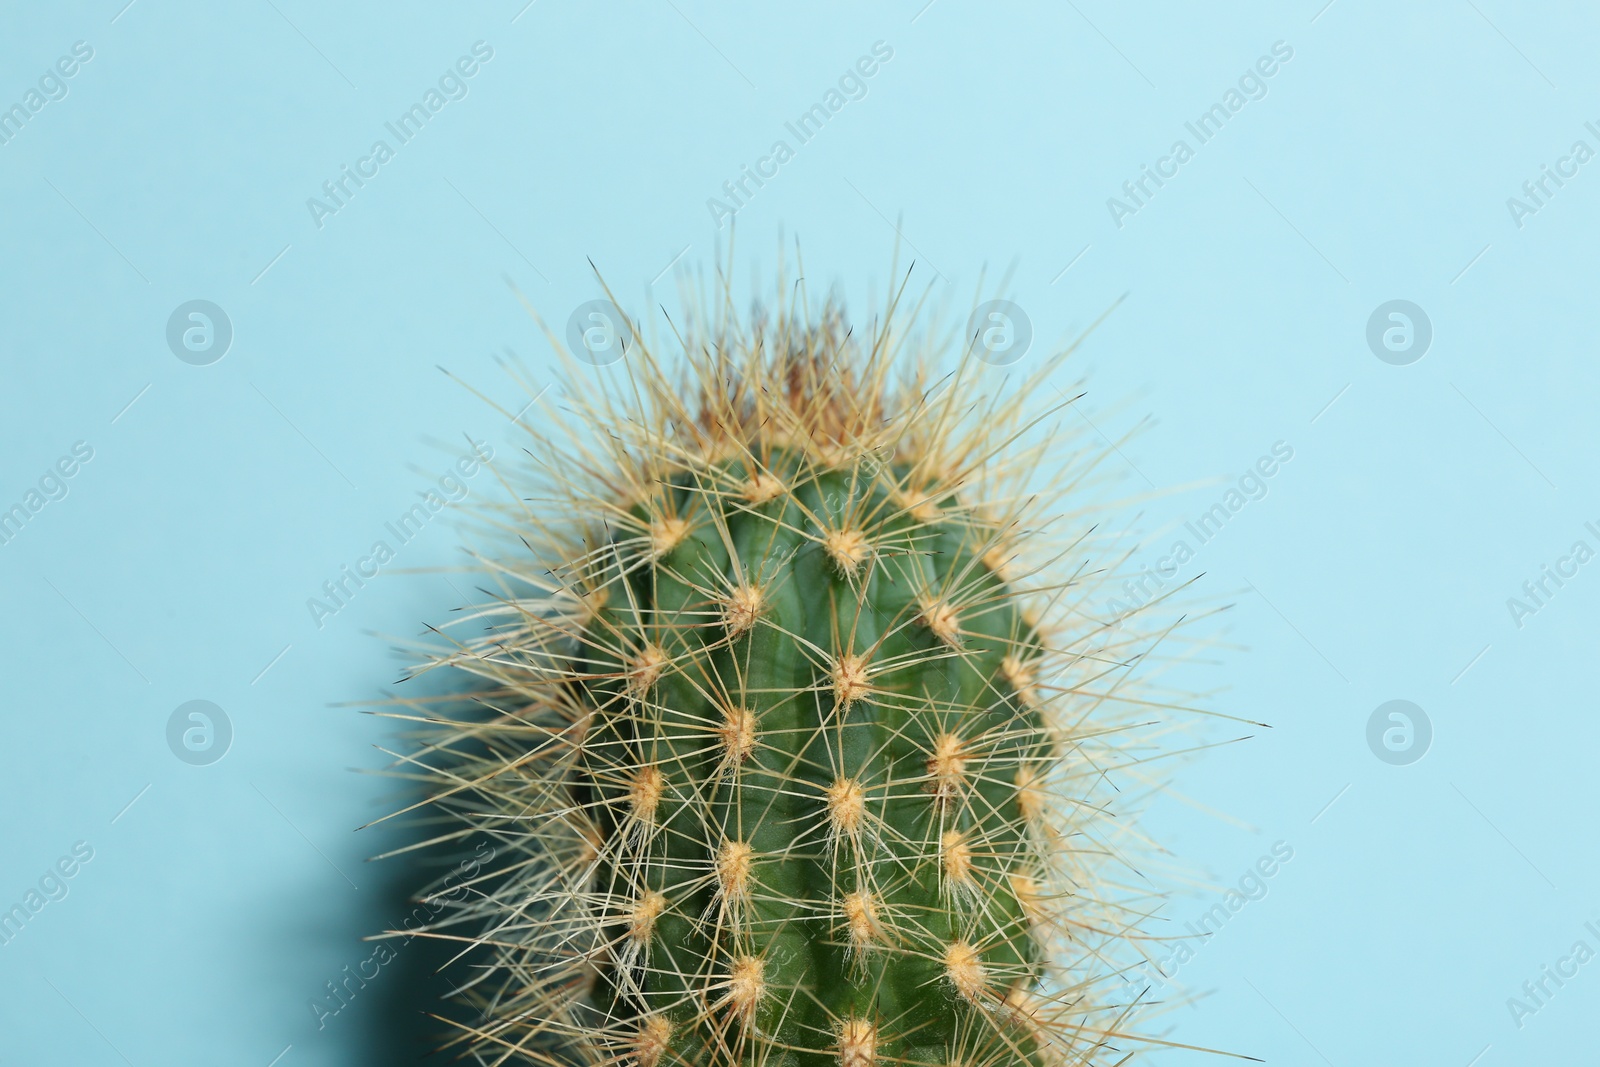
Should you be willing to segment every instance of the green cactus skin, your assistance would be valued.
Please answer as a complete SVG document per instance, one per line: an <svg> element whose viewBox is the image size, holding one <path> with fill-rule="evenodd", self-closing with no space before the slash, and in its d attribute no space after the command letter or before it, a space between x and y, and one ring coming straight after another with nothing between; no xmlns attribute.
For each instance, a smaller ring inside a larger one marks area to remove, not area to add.
<svg viewBox="0 0 1600 1067"><path fill-rule="evenodd" d="M676 376L662 371L645 345L632 350L621 387L568 396L576 426L549 410L529 449L540 496L521 492L489 518L532 550L532 559L484 559L502 594L467 621L489 628L432 661L478 678L472 709L429 707L432 744L411 763L436 788L431 803L457 825L444 839L489 835L505 863L428 932L464 946L457 1042L477 1063L652 1067L952 1065L1009 1067L1126 1062L1130 1003L1117 1000L1114 957L1139 954L1138 921L1152 905L1108 874L1128 842L1107 816L1107 775L1138 761L1125 732L1149 707L1127 680L1144 638L1123 620L1103 625L1090 616L1096 512L1077 501L1102 450L1060 439L1016 447L1036 384L1001 399L976 395L973 364L930 387L932 358L884 332L857 339L832 315L688 327ZM1059 570L1063 547L1079 554L1072 571ZM1065 517L1053 540L1040 528Z"/></svg>
<svg viewBox="0 0 1600 1067"><path fill-rule="evenodd" d="M1007 589L982 560L996 534L955 514L917 518L890 493L911 471L820 470L782 451L755 465L739 462L708 468L630 511L637 528L651 531L654 545L619 540L614 567L626 578L627 596L612 596L588 629L577 659L599 678L582 686L582 699L595 708L574 790L609 846L596 870L594 892L618 906L605 935L637 946L637 963L600 969L594 1000L596 1026L635 1016L664 1021L687 1062L710 1063L724 1041L741 1061L758 1056L753 1041L792 1051L801 1067L835 1063L848 1027L882 1059L943 1064L972 1013L993 1009L990 1000L1037 983L1039 950L1010 880L1035 870L1018 778L1050 758L1047 734L1002 665L1032 655L1038 642ZM983 1060L1003 1049L1005 1035L985 1035L968 1057ZM858 533L872 565L839 548L841 534ZM749 486L758 471L777 495L759 504ZM947 978L968 1003L952 1004L939 987ZM1031 1056L1033 1040L1018 1033L1018 1053Z"/></svg>

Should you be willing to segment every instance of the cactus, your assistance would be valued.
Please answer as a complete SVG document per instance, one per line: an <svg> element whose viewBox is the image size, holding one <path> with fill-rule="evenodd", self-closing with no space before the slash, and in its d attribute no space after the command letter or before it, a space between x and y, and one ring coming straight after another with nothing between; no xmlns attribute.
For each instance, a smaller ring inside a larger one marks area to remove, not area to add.
<svg viewBox="0 0 1600 1067"><path fill-rule="evenodd" d="M1130 727L1152 707L1132 671L1150 643L1127 619L1098 621L1090 597L1106 567L1087 562L1103 545L1093 489L1105 451L1036 421L1034 397L1065 351L1007 392L1000 370L966 358L941 379L937 341L900 331L894 300L871 335L851 331L835 308L808 317L802 305L739 322L726 303L684 326L672 361L634 337L618 388L596 387L594 369L570 364L564 416L548 401L530 416L533 495L523 486L486 516L524 550L481 557L501 591L463 622L485 632L462 637L427 665L468 672L477 685L469 704L428 704L429 745L409 760L452 825L442 839L493 838L498 860L429 932L464 950L456 1041L476 1062L648 1067L967 1065L972 1067L1124 1062L1132 1006L1115 973L1140 953L1139 918L1150 906L1116 874L1131 843L1111 817L1112 781L1138 759Z"/></svg>

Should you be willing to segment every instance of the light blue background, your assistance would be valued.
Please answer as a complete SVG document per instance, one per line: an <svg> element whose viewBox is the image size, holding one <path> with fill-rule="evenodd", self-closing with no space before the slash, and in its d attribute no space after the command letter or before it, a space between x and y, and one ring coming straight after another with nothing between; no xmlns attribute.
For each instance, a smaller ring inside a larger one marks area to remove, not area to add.
<svg viewBox="0 0 1600 1067"><path fill-rule="evenodd" d="M382 767L386 727L338 703L377 697L401 663L372 631L409 638L462 603L463 579L401 572L456 560L454 521L442 517L320 631L304 605L475 438L513 448L508 422L434 369L440 363L501 401L517 395L493 358L510 348L543 374L550 356L505 279L556 324L598 292L586 256L639 312L671 294L671 264L709 269L726 241L704 204L881 39L895 56L738 215L737 276L771 278L780 231L801 238L813 292L834 281L855 307L884 290L899 217L907 254L959 304L1010 263L1041 354L1129 293L1060 382L1090 375L1084 411L1111 438L1154 420L1125 450L1129 490L1176 489L1144 508L1149 558L1278 440L1295 456L1184 572L1231 611L1206 705L1273 727L1176 769L1174 787L1196 805L1162 802L1143 825L1207 882L1164 909L1179 928L1281 839L1295 855L1177 978L1192 999L1154 1022L1170 1039L1292 1064L1526 1065L1592 1058L1600 963L1591 963L1519 1030L1505 1004L1600 919L1594 695L1600 563L1591 563L1519 630L1505 603L1598 520L1594 269L1600 162L1590 163L1519 229L1505 202L1600 120L1595 15L1583 5L1487 1L1209 4L821 3L785 9L694 0L328 5L298 1L11 5L0 38L0 103L10 104L80 39L95 56L0 152L0 505L10 506L79 439L95 456L0 554L5 672L0 907L9 907L80 839L95 856L0 955L0 1062L23 1064L376 1064L377 988L318 1032L307 1004L395 913L392 866L363 864L386 840L360 826L393 804L393 786L355 771ZM305 202L481 39L495 54L428 126L319 230ZM1105 204L1279 40L1294 58L1120 230ZM1366 748L1366 717L1391 698L1415 700L1434 722L1433 749L1413 766L1386 766ZM221 763L191 768L166 749L168 714L196 697L225 707L237 734ZM167 316L194 297L218 302L236 331L225 359L197 368L166 349ZM1395 297L1424 307L1436 336L1420 363L1391 367L1365 346L1368 314Z"/></svg>

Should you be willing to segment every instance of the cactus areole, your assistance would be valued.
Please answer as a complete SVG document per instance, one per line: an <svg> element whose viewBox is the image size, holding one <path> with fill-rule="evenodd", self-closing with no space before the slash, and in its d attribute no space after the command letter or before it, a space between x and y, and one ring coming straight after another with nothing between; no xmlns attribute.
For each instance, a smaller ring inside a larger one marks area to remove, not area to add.
<svg viewBox="0 0 1600 1067"><path fill-rule="evenodd" d="M1091 618L1084 563L1099 516L1071 501L1102 453L1032 422L1037 384L1007 382L1000 370L891 333L851 334L836 312L794 313L688 324L667 355L635 343L615 382L573 364L563 399L536 408L529 470L505 475L516 496L489 515L533 554L484 561L502 589L434 663L472 672L479 682L471 711L431 713L435 742L419 760L461 835L491 835L502 863L432 931L466 943L457 1042L480 1063L723 1067L727 1065L1029 1065L1122 1062L1130 997L1108 961L1135 930L1139 912L1114 892L1117 839L1107 830L1108 776L1130 756L1122 738L1129 666L1138 659L1132 628Z"/></svg>

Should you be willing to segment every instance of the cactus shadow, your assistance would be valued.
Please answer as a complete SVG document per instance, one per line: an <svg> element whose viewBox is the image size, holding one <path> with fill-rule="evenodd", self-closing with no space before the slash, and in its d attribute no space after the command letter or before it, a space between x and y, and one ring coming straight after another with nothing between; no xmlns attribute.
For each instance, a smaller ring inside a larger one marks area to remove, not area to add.
<svg viewBox="0 0 1600 1067"><path fill-rule="evenodd" d="M438 936L406 934L366 942L378 956L370 956L365 974L380 972L360 989L358 1052L346 1061L357 1067L459 1063L465 1046L451 1043L485 1021L475 1009L449 996L481 973L478 967L483 951L461 940L479 932L470 925L450 925ZM366 916L364 936L376 938L388 931L412 930L451 918L463 894L492 893L505 875L496 860L496 842L486 835L419 847L446 832L463 828L461 820L429 805L363 831L367 854L378 857L409 846L413 849L368 863L367 878L374 887ZM409 695L436 702L430 711L466 721L484 713L476 686L450 677L409 678ZM429 788L413 780L394 792L385 811L397 812L429 799ZM388 739L395 751L407 751L429 737L401 727ZM487 754L481 743L457 737L450 746L457 754Z"/></svg>
<svg viewBox="0 0 1600 1067"><path fill-rule="evenodd" d="M441 1064L456 1061L455 1050L441 1048L457 1031L435 1016L458 1017L462 1010L447 1003L446 997L469 973L466 960L451 961L459 952L459 946L431 937L414 935L367 942L375 953L365 973L379 972L359 993L368 1000L360 1017L360 1055L351 1061L356 1067L397 1067L414 1064ZM423 867L408 854L375 862L371 867L384 875L368 936L405 928L407 917L427 916L426 907L419 904L418 896L434 879L434 867ZM386 946L393 955L385 960L378 946Z"/></svg>
<svg viewBox="0 0 1600 1067"><path fill-rule="evenodd" d="M457 1063L462 1048L446 1045L463 1034L460 1025L474 1024L476 1011L448 997L475 975L476 951L462 953L468 943L445 938L471 936L472 929L455 924L441 931L444 937L414 932L450 919L467 895L481 893L492 869L493 846L486 838L423 845L460 824L452 817L442 816L429 805L364 830L367 854L377 857L366 865L367 879L374 886L363 920L365 927L361 969L354 979L360 999L358 1053L348 1061L357 1067ZM429 798L427 789L414 781L392 793L385 810L402 811ZM348 969L334 980L352 984Z"/></svg>

